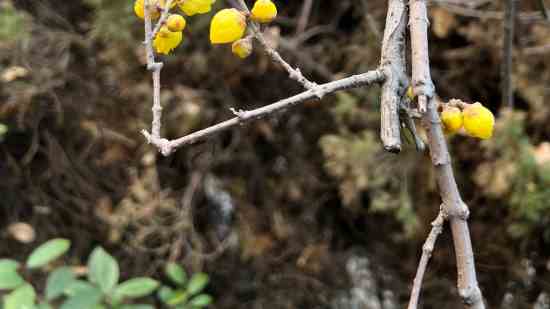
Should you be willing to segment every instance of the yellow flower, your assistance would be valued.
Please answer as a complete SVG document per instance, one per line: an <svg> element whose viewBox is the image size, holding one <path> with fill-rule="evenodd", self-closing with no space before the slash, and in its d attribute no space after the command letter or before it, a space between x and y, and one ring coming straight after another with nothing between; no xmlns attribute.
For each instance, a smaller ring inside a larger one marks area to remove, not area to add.
<svg viewBox="0 0 550 309"><path fill-rule="evenodd" d="M246 18L242 13L235 9L223 9L216 13L216 15L212 18L210 28L210 40L212 44L221 44L234 42L242 37L246 28Z"/></svg>
<svg viewBox="0 0 550 309"><path fill-rule="evenodd" d="M150 16L152 20L155 20L159 18L161 14L161 9L163 9L166 2L166 0L148 0L150 1L151 9ZM134 3L134 11L136 15L137 16L141 19L144 19L144 12L145 0L136 0ZM171 5L171 9L175 6L176 2L174 0Z"/></svg>
<svg viewBox="0 0 550 309"><path fill-rule="evenodd" d="M166 22L167 29L173 32L180 32L184 30L186 25L186 21L184 17L178 14L173 14L168 17L168 18Z"/></svg>
<svg viewBox="0 0 550 309"><path fill-rule="evenodd" d="M441 118L443 126L444 132L447 134L453 134L457 132L461 128L463 124L463 116L462 112L459 108L455 107L449 107L445 106L441 114Z"/></svg>
<svg viewBox="0 0 550 309"><path fill-rule="evenodd" d="M275 4L270 0L257 0L254 5L251 11L251 16L252 20L263 23L267 23L272 21L277 15L277 9Z"/></svg>
<svg viewBox="0 0 550 309"><path fill-rule="evenodd" d="M487 139L491 137L493 132L494 124L495 121L494 116L490 110L485 108L481 103L477 102L468 106L463 110L464 120L464 128L468 135L479 138L483 139Z"/></svg>
<svg viewBox="0 0 550 309"><path fill-rule="evenodd" d="M252 52L252 42L250 38L244 38L246 39L241 39L234 42L233 41L232 47L232 53L243 59L248 57Z"/></svg>
<svg viewBox="0 0 550 309"><path fill-rule="evenodd" d="M192 16L196 14L202 14L207 13L211 11L211 7L215 0L178 0L179 6L182 11L188 16Z"/></svg>
<svg viewBox="0 0 550 309"><path fill-rule="evenodd" d="M134 11L137 17L141 18L139 19L144 19L144 0L136 0L134 4ZM152 20L158 19L160 16L160 12L155 8L157 1L151 0L151 5L150 16Z"/></svg>
<svg viewBox="0 0 550 309"><path fill-rule="evenodd" d="M160 54L168 54L181 43L183 35L181 31L173 32L169 30L165 25L159 31L156 36L153 42L153 46L156 52Z"/></svg>

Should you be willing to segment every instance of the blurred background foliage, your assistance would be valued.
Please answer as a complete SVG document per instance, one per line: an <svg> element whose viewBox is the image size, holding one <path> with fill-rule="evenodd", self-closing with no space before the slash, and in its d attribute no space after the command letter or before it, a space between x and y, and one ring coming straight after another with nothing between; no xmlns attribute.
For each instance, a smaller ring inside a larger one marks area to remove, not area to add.
<svg viewBox="0 0 550 309"><path fill-rule="evenodd" d="M179 151L167 159L157 154L138 132L150 125L151 82L144 65L142 24L132 14L132 1L85 0L64 2L49 0L5 0L0 5L0 213L2 223L0 256L21 259L41 243L56 236L70 239L73 245L66 262L81 264L97 244L105 247L121 262L121 277L150 276L160 279L160 271L167 261L181 263L191 272L207 272L212 280L207 292L215 297L214 308L343 308L366 297L382 308L404 307L423 241L438 210L439 198L427 155L416 152L410 142L399 157L382 151L379 141L379 88L359 89L310 102L276 118L265 119ZM537 1L521 1L514 55L515 109L503 108L499 91L502 36L502 1L437 1L430 2L432 70L440 97L484 102L497 116L497 128L493 139L481 142L458 134L449 138L459 185L471 210L471 228L480 281L490 308L548 308L550 285L550 106L550 22L542 20ZM189 18L183 45L166 58L162 77L165 136L174 138L229 118L231 108L251 109L301 91L258 47L251 58L239 61L225 46L211 47L208 41L209 14ZM324 82L377 67L387 1L314 1L306 31L295 31L302 1L278 1L280 19L266 31L283 56L317 82ZM439 241L424 284L423 303L425 308L460 308L454 285L456 274L451 238L446 232ZM373 292L365 296L353 294L352 286ZM213 11L228 5L218 0Z"/></svg>

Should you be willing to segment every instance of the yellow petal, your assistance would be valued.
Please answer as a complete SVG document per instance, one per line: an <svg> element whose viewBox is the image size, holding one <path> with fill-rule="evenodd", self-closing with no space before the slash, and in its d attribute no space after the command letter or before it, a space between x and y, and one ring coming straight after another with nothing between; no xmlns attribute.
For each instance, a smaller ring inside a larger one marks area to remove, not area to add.
<svg viewBox="0 0 550 309"><path fill-rule="evenodd" d="M167 27L163 26L159 31L156 36L153 42L153 46L156 52L160 54L168 54L181 43L183 36L181 31L173 32L169 31Z"/></svg>
<svg viewBox="0 0 550 309"><path fill-rule="evenodd" d="M479 138L483 139L487 139L491 137L493 133L494 123L494 116L490 110L485 108L481 103L477 102L466 107L463 112L464 120L464 128L468 135Z"/></svg>
<svg viewBox="0 0 550 309"><path fill-rule="evenodd" d="M180 0L179 2L179 6L182 11L188 16L192 16L196 14L202 14L207 13L211 11L211 7L215 0Z"/></svg>
<svg viewBox="0 0 550 309"><path fill-rule="evenodd" d="M275 4L270 0L257 0L254 5L251 11L251 16L252 20L263 23L267 23L272 21L277 15L277 9Z"/></svg>
<svg viewBox="0 0 550 309"><path fill-rule="evenodd" d="M246 28L246 19L244 15L236 9L223 9L216 13L216 15L212 18L210 28L210 39L212 44L221 44L234 42L242 37Z"/></svg>
<svg viewBox="0 0 550 309"><path fill-rule="evenodd" d="M463 125L463 117L462 112L459 108L455 107L449 107L445 106L441 114L441 118L443 126L445 133L450 134L456 133Z"/></svg>
<svg viewBox="0 0 550 309"><path fill-rule="evenodd" d="M244 38L246 39L241 39L234 42L233 41L232 47L232 53L243 59L249 56L252 52L252 43L250 39Z"/></svg>
<svg viewBox="0 0 550 309"><path fill-rule="evenodd" d="M178 14L173 14L168 17L168 18L166 22L167 29L173 32L179 32L183 31L186 25L186 21L184 17Z"/></svg>

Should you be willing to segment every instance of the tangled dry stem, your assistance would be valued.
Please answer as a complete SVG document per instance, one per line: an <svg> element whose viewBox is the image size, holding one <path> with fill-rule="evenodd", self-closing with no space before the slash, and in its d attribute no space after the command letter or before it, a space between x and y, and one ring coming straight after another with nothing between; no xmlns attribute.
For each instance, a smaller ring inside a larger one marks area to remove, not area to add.
<svg viewBox="0 0 550 309"><path fill-rule="evenodd" d="M288 72L289 77L299 82L307 91L254 110L246 111L232 109L236 117L171 141L160 136L162 109L160 102L160 72L163 63L155 62L152 40L154 33L159 29L164 18L161 18L153 31L147 8L145 12L145 42L148 60L147 67L152 71L153 81L153 117L151 134L146 129L142 132L150 143L157 147L163 155L169 155L179 147L197 142L239 125L265 117L274 115L300 103L345 89L362 87L376 83L382 83L381 114L381 136L385 149L392 152L397 152L401 149L400 132L400 111L403 107L403 97L408 81L406 74L405 49L405 34L408 22L411 34L412 64L412 82L415 94L418 95L418 108L415 112L421 116L427 133L431 159L433 164L442 201L441 211L436 220L423 248L423 252L414 282L408 309L413 309L417 307L423 277L437 237L442 231L444 218L449 219L456 255L458 279L458 291L467 309L484 309L483 297L477 283L473 252L467 221L468 209L462 200L453 173L450 156L443 133L435 101L435 88L431 79L428 50L428 20L425 0L411 0L408 4L410 19L407 10L407 5L404 0L390 0L386 19L380 67L375 70L319 85L306 79L299 69L292 68L266 41L258 24L252 23L252 32L274 62L278 63ZM249 13L244 0L230 1ZM171 1L169 1L162 14L167 14ZM146 8L150 5L147 0Z"/></svg>

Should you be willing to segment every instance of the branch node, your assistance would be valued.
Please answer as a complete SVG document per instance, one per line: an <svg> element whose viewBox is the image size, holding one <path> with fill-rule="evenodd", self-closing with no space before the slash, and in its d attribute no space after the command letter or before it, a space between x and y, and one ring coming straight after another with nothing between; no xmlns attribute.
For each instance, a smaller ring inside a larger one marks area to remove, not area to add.
<svg viewBox="0 0 550 309"><path fill-rule="evenodd" d="M480 290L479 287L475 286L467 286L469 287L459 289L458 291L459 295L462 299L464 304L471 306L472 305L477 304L482 302L482 295Z"/></svg>
<svg viewBox="0 0 550 309"><path fill-rule="evenodd" d="M238 109L238 110L232 107L231 106L230 111L238 118L240 126L241 125L243 125L246 120L247 117L246 116L247 111L246 110Z"/></svg>

